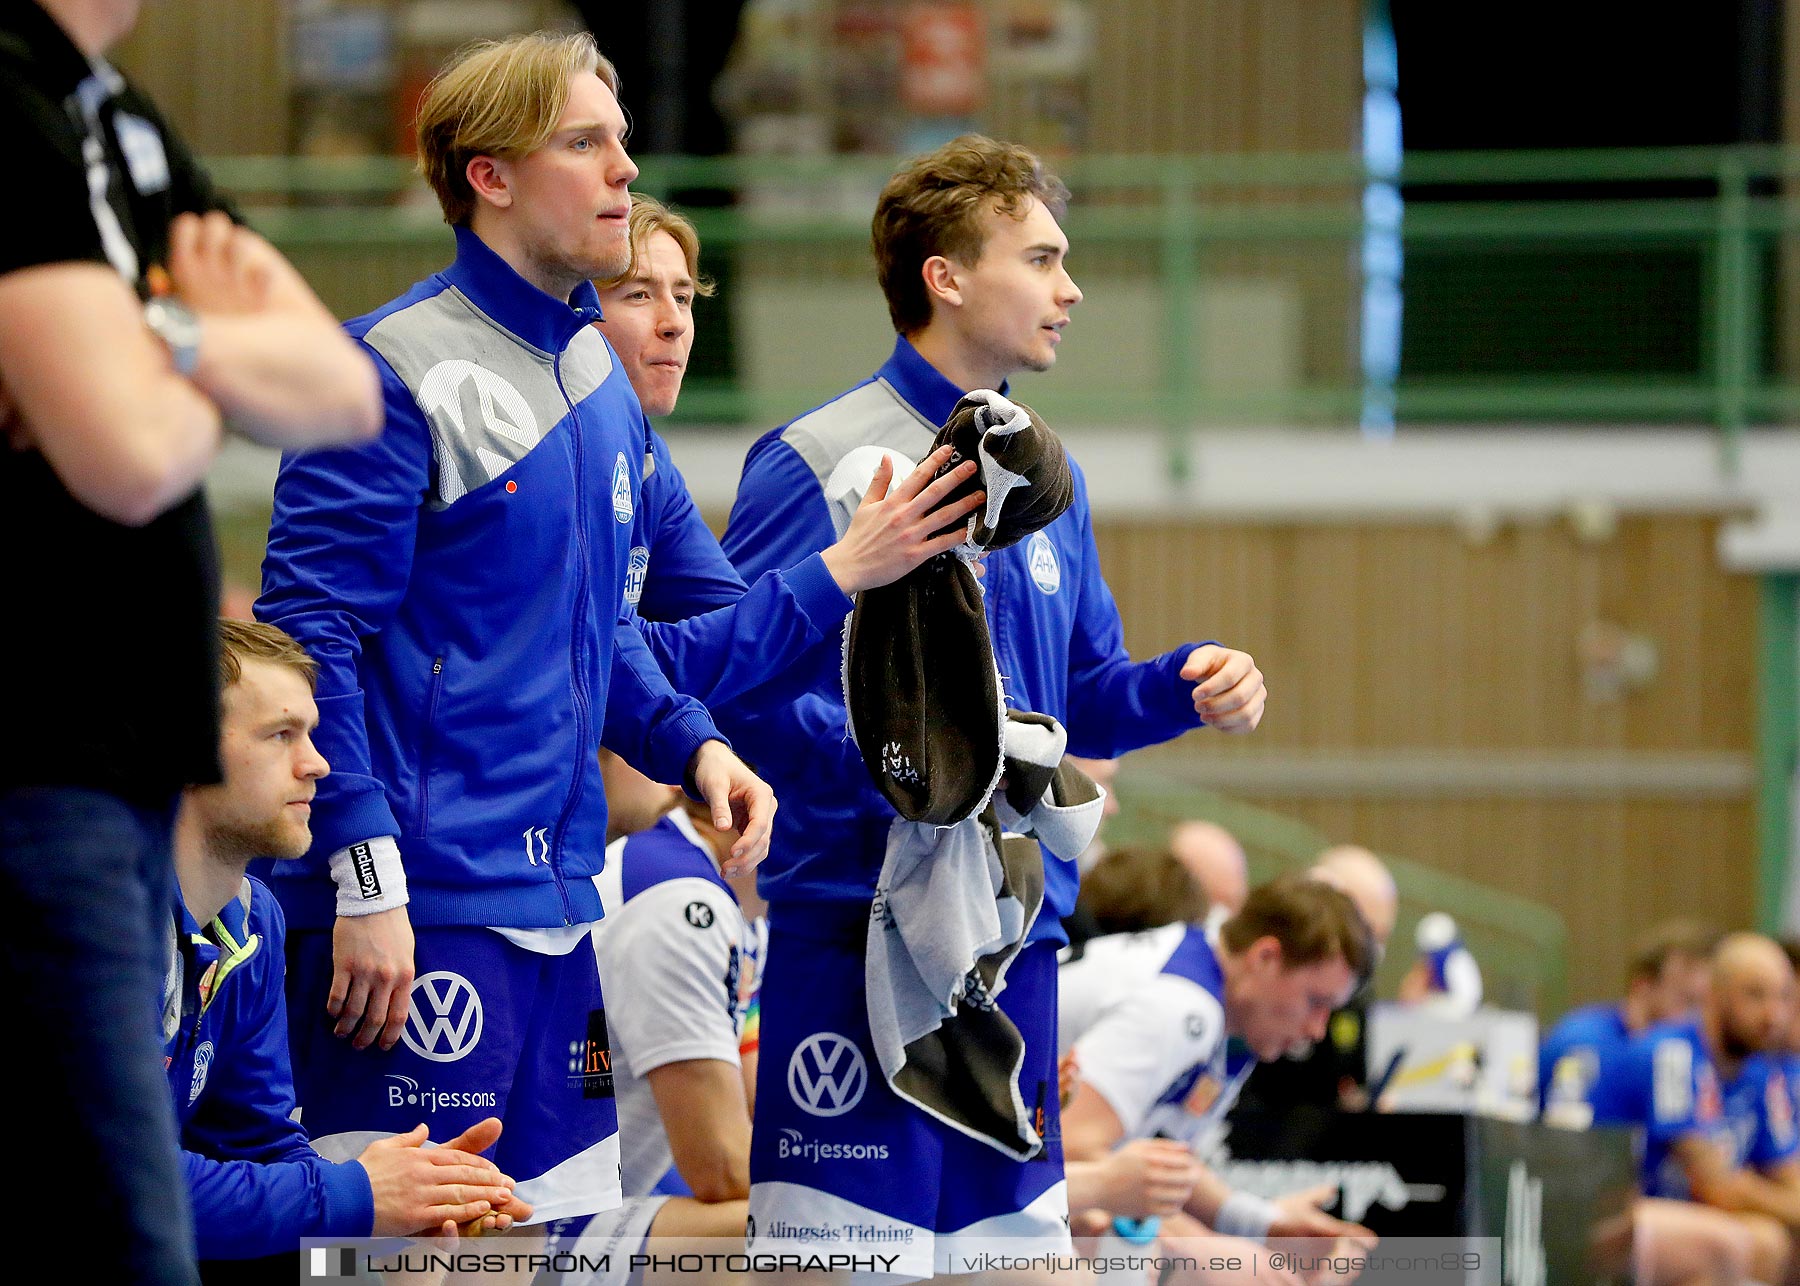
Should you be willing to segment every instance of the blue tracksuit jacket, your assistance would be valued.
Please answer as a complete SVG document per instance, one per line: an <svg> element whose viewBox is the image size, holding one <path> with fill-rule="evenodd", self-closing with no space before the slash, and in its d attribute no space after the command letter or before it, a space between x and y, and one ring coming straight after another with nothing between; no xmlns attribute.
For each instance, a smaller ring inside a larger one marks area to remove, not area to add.
<svg viewBox="0 0 1800 1286"><path fill-rule="evenodd" d="M837 630L853 607L816 552L785 569L768 572L747 588L701 516L662 438L652 430L643 480L642 501L634 521L625 598L637 611L637 624L674 687L714 707L755 692L754 701L782 703L798 694L786 675L800 654Z"/></svg>
<svg viewBox="0 0 1800 1286"><path fill-rule="evenodd" d="M1102 759L1164 741L1198 726L1189 684L1178 676L1193 643L1140 663L1127 654L1117 607L1101 575L1083 474L1072 463L1077 494L1069 510L1037 535L987 557L983 588L990 631L1008 705L1055 716L1069 730L1069 752ZM872 897L893 812L872 785L848 736L842 694L840 629L801 661L805 695L781 709L733 710L722 716L773 784L781 801L771 855L761 868L760 886L771 902L794 898L865 899ZM893 448L911 459L921 459L962 393L901 338L875 377L758 440L749 453L722 547L745 578L790 565L832 544L836 534L822 488L843 455L865 443ZM1062 938L1061 919L1073 909L1077 884L1074 854L1047 854L1045 905L1030 933L1033 940Z"/></svg>
<svg viewBox="0 0 1800 1286"><path fill-rule="evenodd" d="M203 931L183 907L174 926L175 963L165 998L165 1060L181 1135L182 1159L202 1259L252 1258L294 1250L302 1237L367 1237L374 1227L374 1203L369 1177L359 1162L331 1163L317 1154L292 1114L296 1105L289 1061L283 961L284 922L280 908L264 884L246 878L242 892Z"/></svg>
<svg viewBox="0 0 1800 1286"><path fill-rule="evenodd" d="M601 739L655 779L680 782L693 752L717 731L701 705L675 693L622 608L649 429L629 383L597 328L598 299L585 283L570 306L529 284L467 229L458 228L456 262L347 328L376 358L388 413L382 437L364 447L287 456L280 470L258 614L298 638L320 664L318 745L333 766L314 803L314 853L271 876L295 927L325 927L335 916L335 892L325 870L331 852L377 836L396 836L406 865L413 923L543 927L596 920L601 912L591 879L603 862L606 812L594 749Z"/></svg>

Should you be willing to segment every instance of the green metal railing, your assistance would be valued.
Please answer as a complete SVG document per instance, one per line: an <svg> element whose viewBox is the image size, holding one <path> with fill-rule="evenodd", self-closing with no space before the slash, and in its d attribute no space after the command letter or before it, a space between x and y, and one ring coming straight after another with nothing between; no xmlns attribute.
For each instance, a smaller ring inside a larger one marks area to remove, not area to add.
<svg viewBox="0 0 1800 1286"><path fill-rule="evenodd" d="M1357 317L1363 193L1374 178L1349 154L1188 157L1079 156L1058 164L1077 197L1067 219L1075 269L1090 294L1055 377L1030 385L1030 399L1057 422L1154 423L1167 435L1166 467L1176 479L1189 475L1195 432L1219 424L1355 427L1364 406ZM1800 271L1784 272L1790 240L1800 234L1800 202L1785 194L1800 174L1800 149L1745 146L1640 150L1409 154L1398 177L1408 197L1400 234L1408 263L1446 256L1501 263L1507 253L1612 254L1624 266L1672 251L1695 258L1698 289L1670 300L1698 338L1689 366L1628 373L1595 371L1410 374L1404 364L1394 393L1400 424L1472 421L1685 423L1716 426L1722 470L1735 474L1746 426L1787 421L1800 412L1800 372L1784 354L1800 354ZM387 300L449 257L450 237L409 162L390 158L344 161L246 157L215 159L211 169L258 226L296 259L332 305L348 316ZM893 162L884 159L643 157L637 189L675 198L703 189L737 194L734 206L682 202L701 233L708 265L801 264L868 296L874 327L880 327L866 247L869 213ZM1759 909L1762 926L1774 927L1792 834L1787 792L1796 754L1793 577L1767 577L1764 582L1759 749ZM1234 273L1289 283L1301 304L1305 337L1295 378L1260 388L1219 382L1198 359L1206 289ZM881 358L873 347L848 368L826 365L770 382L690 376L681 401L684 420L768 426L835 393ZM1110 285L1137 284L1156 301L1133 335L1080 327ZM1541 924L1499 936L1549 951L1556 934ZM1117 377L1128 347L1150 348L1145 378ZM1572 311L1566 338L1580 344L1605 310ZM1466 199L1469 185L1510 185L1508 199ZM1430 888L1437 874L1417 867L1406 888ZM1549 975L1533 983L1540 998L1562 992ZM1641 320L1623 308L1609 323L1627 329ZM794 342L808 343L805 320L795 319ZM1083 349L1103 354L1080 373Z"/></svg>
<svg viewBox="0 0 1800 1286"><path fill-rule="evenodd" d="M1062 415L1157 422L1169 432L1169 468L1185 475L1191 429L1219 423L1355 425L1363 400L1354 301L1363 224L1361 195L1370 178L1356 158L1340 155L1258 155L1223 157L1077 157L1061 166L1078 197L1067 221L1078 264L1112 252L1157 290L1155 377L1147 385L1046 381L1041 397ZM1800 171L1800 151L1750 145L1732 148L1413 155L1399 176L1410 198L1469 184L1511 184L1509 200L1408 200L1401 232L1407 255L1485 255L1498 250L1645 252L1675 249L1700 255L1705 285L1697 300L1703 353L1692 369L1638 374L1411 376L1403 372L1395 393L1402 423L1500 419L1711 423L1721 430L1721 457L1733 468L1745 425L1781 420L1800 410L1800 372L1772 369L1765 357L1776 307L1773 256L1800 227L1800 205L1779 193ZM372 282L391 264L425 262L447 250L447 234L407 162L386 158L332 162L291 158L226 158L212 165L261 228L292 254L363 257ZM706 189L740 194L735 207L690 209L714 264L725 256L782 258L813 251L856 251L866 244L868 212L891 163L866 159L642 158L641 190L663 195ZM1258 277L1296 281L1309 316L1300 378L1274 388L1210 387L1195 356L1196 302L1234 254ZM738 380L691 380L682 406L686 419L763 421L835 389L850 372L831 371L815 386L771 389L752 399ZM1646 184L1686 184L1701 194L1681 197L1633 195ZM1557 199L1548 185L1584 184L1580 199ZM846 285L867 288L866 265Z"/></svg>
<svg viewBox="0 0 1800 1286"><path fill-rule="evenodd" d="M1377 981L1380 994L1391 997L1414 955L1409 946L1419 916L1438 909L1453 915L1483 970L1487 1002L1536 1012L1547 1019L1563 1012L1568 1000L1567 929L1560 915L1545 906L1414 862L1383 854L1400 890L1402 913ZM1120 815L1108 823L1107 835L1116 844L1162 845L1173 823L1192 818L1214 821L1232 832L1245 847L1252 881L1261 881L1284 871L1308 868L1329 843L1322 834L1298 820L1205 789L1134 763L1119 781Z"/></svg>

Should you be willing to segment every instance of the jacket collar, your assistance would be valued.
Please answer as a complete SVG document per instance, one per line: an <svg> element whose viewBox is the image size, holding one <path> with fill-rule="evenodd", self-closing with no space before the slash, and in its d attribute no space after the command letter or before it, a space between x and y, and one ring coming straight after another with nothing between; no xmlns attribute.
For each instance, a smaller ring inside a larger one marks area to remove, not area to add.
<svg viewBox="0 0 1800 1286"><path fill-rule="evenodd" d="M247 878L237 894L203 930L183 901L177 897L163 991L163 1034L165 1042L172 1037L186 1014L202 1015L217 995L227 975L254 955L261 945L261 936L248 932L252 891Z"/></svg>
<svg viewBox="0 0 1800 1286"><path fill-rule="evenodd" d="M932 424L941 427L948 419L964 392L927 361L904 336L896 336L894 348L886 363L877 371L876 378L885 381L915 410ZM1009 385L1004 382L998 391L1005 394Z"/></svg>
<svg viewBox="0 0 1800 1286"><path fill-rule="evenodd" d="M573 336L600 316L599 301L591 281L583 281L567 301L557 300L525 279L465 225L454 228L457 248L456 260L441 274L486 316L528 346L552 358L561 352Z"/></svg>

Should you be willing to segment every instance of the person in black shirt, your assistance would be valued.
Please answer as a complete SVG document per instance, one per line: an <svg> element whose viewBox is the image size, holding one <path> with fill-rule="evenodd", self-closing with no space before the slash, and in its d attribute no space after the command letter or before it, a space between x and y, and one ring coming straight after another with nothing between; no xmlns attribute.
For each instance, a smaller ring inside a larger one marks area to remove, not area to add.
<svg viewBox="0 0 1800 1286"><path fill-rule="evenodd" d="M138 0L30 0L0 7L0 90L16 187L0 258L0 531L8 628L0 633L0 671L11 685L0 735L0 891L10 916L0 958L9 986L9 1027L32 1047L5 1060L7 1101L52 1124L60 1143L34 1160L34 1187L82 1211L81 1267L98 1281L191 1282L194 1252L162 1062L158 1007L171 902L169 837L180 789L218 781L216 663L217 557L200 482L226 427L279 447L366 440L381 427L376 374L293 269L270 245L230 219L206 177L154 109L101 58L135 24Z"/></svg>

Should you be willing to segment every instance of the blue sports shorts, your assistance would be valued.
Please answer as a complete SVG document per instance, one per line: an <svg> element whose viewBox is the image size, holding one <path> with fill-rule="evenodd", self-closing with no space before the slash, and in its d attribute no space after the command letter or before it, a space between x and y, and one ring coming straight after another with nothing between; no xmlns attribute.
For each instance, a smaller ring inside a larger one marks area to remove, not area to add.
<svg viewBox="0 0 1800 1286"><path fill-rule="evenodd" d="M290 934L288 995L295 1083L304 1124L319 1151L333 1160L353 1159L373 1140L427 1123L431 1139L442 1144L489 1115L501 1118L504 1129L491 1157L516 1183L516 1195L534 1206L533 1224L615 1208L621 1200L617 1123L604 1002L589 942L561 956L526 951L487 927L416 927L414 980L404 1035L391 1051L360 1050L332 1034L333 1021L324 1009L332 972L330 930L300 931Z"/></svg>
<svg viewBox="0 0 1800 1286"><path fill-rule="evenodd" d="M932 1117L894 1094L881 1074L868 1031L864 981L868 903L785 903L773 909L762 998L762 1031L751 1161L749 1241L754 1251L899 1255L892 1272L913 1277L952 1271L951 1260L959 1240L1004 1238L1022 1254L1067 1253L1070 1247L1063 1168L1056 1063L1056 943L1045 941L1027 946L1009 968L999 1004L1026 1038L1019 1090L1033 1106L1045 1150L1022 1163Z"/></svg>

